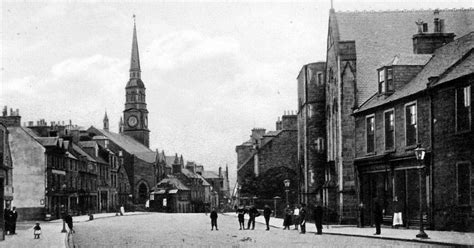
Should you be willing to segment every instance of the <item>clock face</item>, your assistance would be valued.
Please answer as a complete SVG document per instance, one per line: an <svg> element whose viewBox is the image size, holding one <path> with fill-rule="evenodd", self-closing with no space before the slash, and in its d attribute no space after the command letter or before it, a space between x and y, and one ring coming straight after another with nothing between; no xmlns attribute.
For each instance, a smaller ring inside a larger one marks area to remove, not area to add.
<svg viewBox="0 0 474 248"><path fill-rule="evenodd" d="M136 117L135 116L131 116L128 118L128 122L129 126L134 127L137 125L138 121Z"/></svg>

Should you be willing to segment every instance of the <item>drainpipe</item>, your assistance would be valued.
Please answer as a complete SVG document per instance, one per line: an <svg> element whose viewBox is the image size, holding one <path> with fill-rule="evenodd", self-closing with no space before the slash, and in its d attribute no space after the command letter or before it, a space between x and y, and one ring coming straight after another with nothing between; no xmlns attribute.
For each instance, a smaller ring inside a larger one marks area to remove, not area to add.
<svg viewBox="0 0 474 248"><path fill-rule="evenodd" d="M435 207L433 195L434 190L434 186L433 182L434 178L434 125L435 119L433 115L433 109L434 107L432 97L432 92L429 87L430 87L428 83L428 94L430 106L429 117L430 115L430 145L431 149L430 160L430 174L429 172L430 178L429 187L430 203L429 201L430 206L429 210L430 220L431 220L429 224L431 229L434 229L435 224L434 217L434 207Z"/></svg>

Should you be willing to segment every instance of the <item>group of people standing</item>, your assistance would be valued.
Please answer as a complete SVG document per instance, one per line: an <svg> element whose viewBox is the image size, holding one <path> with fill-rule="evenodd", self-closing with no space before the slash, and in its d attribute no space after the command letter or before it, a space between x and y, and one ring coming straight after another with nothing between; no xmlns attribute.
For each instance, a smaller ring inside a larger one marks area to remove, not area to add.
<svg viewBox="0 0 474 248"><path fill-rule="evenodd" d="M302 203L301 205L296 205L293 207L287 205L284 211L285 213L283 225L285 230L290 230L292 225L295 225L294 230L298 230L298 226L300 226L300 233L302 234L306 233L307 209L306 204ZM315 223L317 230L317 234L322 234L323 208L318 204L314 207L313 215L313 219Z"/></svg>
<svg viewBox="0 0 474 248"><path fill-rule="evenodd" d="M13 209L7 208L4 211L5 230L5 234L9 235L13 235L16 234L16 224L18 216L18 214L16 210L16 207L11 208Z"/></svg>
<svg viewBox="0 0 474 248"><path fill-rule="evenodd" d="M248 208L244 208L244 207L245 206L241 205L236 209L236 212L238 216L239 226L239 230L251 229L254 230L255 226L255 218L261 215L257 208L253 205ZM269 206L265 205L263 212L264 217L266 224L266 231L270 230L269 226L270 218L270 217L273 212ZM247 224L247 228L245 228L245 220L244 218L245 214L249 214L249 219Z"/></svg>

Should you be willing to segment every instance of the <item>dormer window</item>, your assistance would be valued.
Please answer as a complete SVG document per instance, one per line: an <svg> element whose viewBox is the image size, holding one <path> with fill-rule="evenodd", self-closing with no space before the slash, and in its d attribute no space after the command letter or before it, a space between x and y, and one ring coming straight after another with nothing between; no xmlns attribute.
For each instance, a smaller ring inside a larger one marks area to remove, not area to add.
<svg viewBox="0 0 474 248"><path fill-rule="evenodd" d="M379 93L382 94L390 93L394 91L393 78L393 69L390 67L384 67L380 69L379 69L378 73Z"/></svg>

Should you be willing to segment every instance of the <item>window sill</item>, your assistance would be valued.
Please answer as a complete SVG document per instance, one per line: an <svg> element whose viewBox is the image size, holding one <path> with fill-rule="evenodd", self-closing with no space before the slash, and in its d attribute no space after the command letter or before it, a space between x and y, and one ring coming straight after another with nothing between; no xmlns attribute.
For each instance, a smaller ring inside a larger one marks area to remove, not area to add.
<svg viewBox="0 0 474 248"><path fill-rule="evenodd" d="M391 153L395 153L396 151L396 149L394 148L389 148L391 149L386 149L385 152L387 154Z"/></svg>
<svg viewBox="0 0 474 248"><path fill-rule="evenodd" d="M405 151L413 150L418 146L414 145L409 145L411 146L406 146L405 149Z"/></svg>
<svg viewBox="0 0 474 248"><path fill-rule="evenodd" d="M472 132L472 130L465 130L461 131L457 131L453 134L456 135L463 135L468 134Z"/></svg>
<svg viewBox="0 0 474 248"><path fill-rule="evenodd" d="M367 155L365 156L373 156L377 154L374 152L369 152L365 154Z"/></svg>

